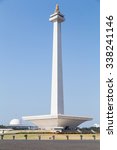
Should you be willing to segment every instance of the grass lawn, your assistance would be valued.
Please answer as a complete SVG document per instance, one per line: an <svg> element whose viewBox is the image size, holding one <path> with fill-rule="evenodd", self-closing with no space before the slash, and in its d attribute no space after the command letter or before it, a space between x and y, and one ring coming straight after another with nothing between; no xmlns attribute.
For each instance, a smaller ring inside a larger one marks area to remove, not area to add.
<svg viewBox="0 0 117 150"><path fill-rule="evenodd" d="M33 133L34 134L30 133L24 133L26 134L22 133L12 133L10 134L5 134L3 138L4 139L8 140L12 140L13 138L13 137L18 140L25 140L27 138L29 140L40 140L38 139L45 140L54 140L52 139L59 140L68 140L66 139L73 140L81 140L82 137L82 140L95 140L93 139L99 140L100 138L100 134L51 134L53 133L49 134L45 134L47 133L43 134Z"/></svg>

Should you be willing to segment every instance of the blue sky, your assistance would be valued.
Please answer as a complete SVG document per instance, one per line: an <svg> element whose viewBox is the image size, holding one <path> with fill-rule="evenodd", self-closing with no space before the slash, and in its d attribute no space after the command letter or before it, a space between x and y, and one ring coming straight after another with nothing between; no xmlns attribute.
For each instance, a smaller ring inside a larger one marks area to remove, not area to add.
<svg viewBox="0 0 117 150"><path fill-rule="evenodd" d="M64 91L65 114L70 115L94 117L93 121L85 123L83 126L89 126L99 122L99 49L100 49L99 42L99 22L100 16L99 12L100 7L99 0L29 0L0 0L0 124L8 124L11 119L16 118L20 118L27 115L37 115L50 114L51 84L52 56L52 37L53 27L51 22L49 22L49 16L54 12L56 3L59 4L61 13L65 14L65 21L62 25L62 39L63 61L63 69Z"/></svg>

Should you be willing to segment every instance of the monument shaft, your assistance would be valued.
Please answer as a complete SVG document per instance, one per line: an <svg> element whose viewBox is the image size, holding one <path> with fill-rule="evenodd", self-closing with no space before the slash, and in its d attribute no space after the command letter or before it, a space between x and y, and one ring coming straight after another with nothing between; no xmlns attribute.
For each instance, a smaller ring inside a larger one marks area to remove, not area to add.
<svg viewBox="0 0 117 150"><path fill-rule="evenodd" d="M61 44L62 46L61 41L61 22L65 21L64 20L64 16L61 14L60 13L58 8L57 7L54 14L50 16L50 21L53 22L53 52L52 69L52 79L51 96L51 115L65 114L64 113L64 108L63 91L63 85L62 68L62 49Z"/></svg>

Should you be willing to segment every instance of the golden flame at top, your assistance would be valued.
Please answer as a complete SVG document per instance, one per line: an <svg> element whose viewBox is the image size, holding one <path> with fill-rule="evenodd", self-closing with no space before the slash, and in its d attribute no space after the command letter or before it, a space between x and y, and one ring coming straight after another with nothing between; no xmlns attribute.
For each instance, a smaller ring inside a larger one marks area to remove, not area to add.
<svg viewBox="0 0 117 150"><path fill-rule="evenodd" d="M55 12L58 12L56 13L61 12L59 10L59 6L60 5L56 4Z"/></svg>

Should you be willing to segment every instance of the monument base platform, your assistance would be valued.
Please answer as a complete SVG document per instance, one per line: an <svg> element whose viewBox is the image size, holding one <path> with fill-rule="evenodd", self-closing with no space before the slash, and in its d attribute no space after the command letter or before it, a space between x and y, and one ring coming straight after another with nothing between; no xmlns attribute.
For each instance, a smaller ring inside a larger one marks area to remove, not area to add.
<svg viewBox="0 0 117 150"><path fill-rule="evenodd" d="M72 116L68 116L59 114L60 115L49 115L33 116L25 116L21 118L24 120L29 121L33 123L39 127L40 128L51 129L59 127L59 128L63 128L67 127L71 128L75 128L81 124L82 123L86 121L88 121L92 120L92 118L82 117Z"/></svg>

